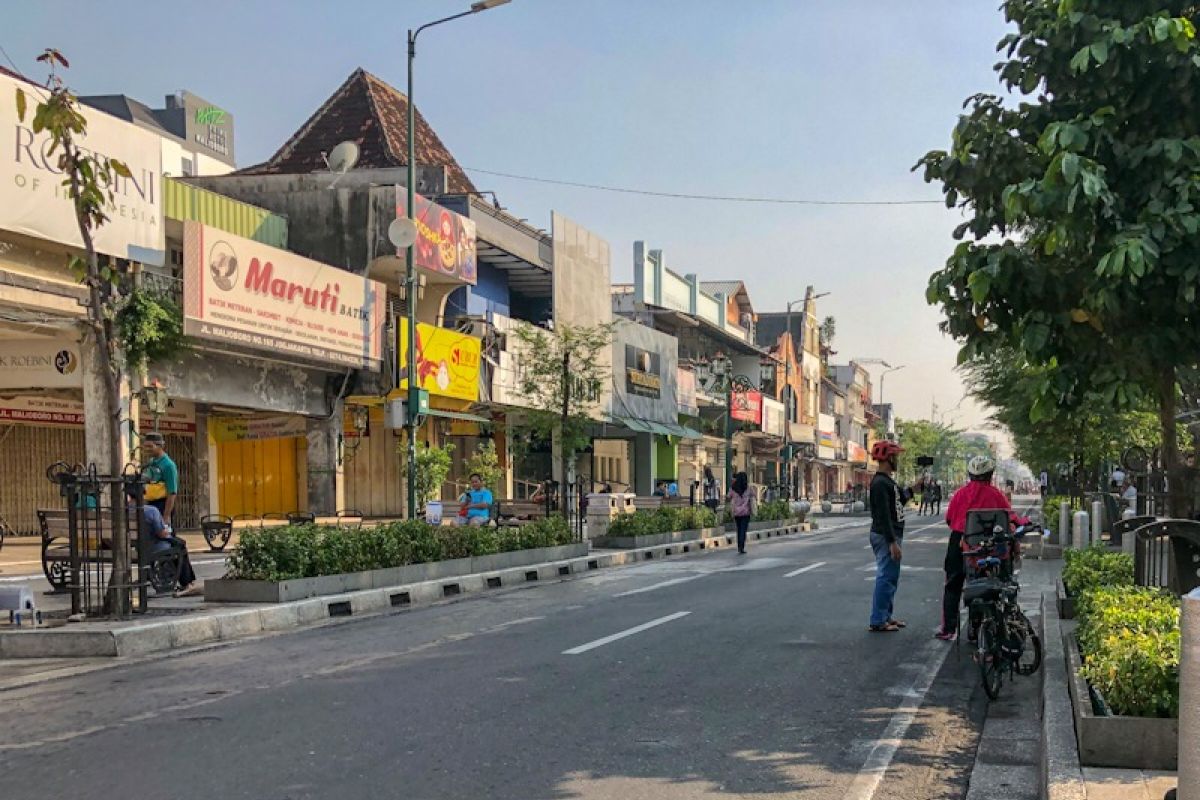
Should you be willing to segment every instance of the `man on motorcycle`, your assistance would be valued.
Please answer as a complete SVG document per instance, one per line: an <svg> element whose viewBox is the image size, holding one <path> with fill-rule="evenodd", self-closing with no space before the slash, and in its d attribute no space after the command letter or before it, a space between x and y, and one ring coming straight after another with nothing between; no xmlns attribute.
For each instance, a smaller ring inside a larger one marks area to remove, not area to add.
<svg viewBox="0 0 1200 800"><path fill-rule="evenodd" d="M947 641L953 641L957 637L959 622L959 613L965 577L962 543L968 512L973 510L1004 509L1013 517L1011 506L1005 494L991 484L996 462L991 457L981 455L972 458L968 464L969 482L953 495L946 514L946 520L951 532L944 561L945 579L941 623L934 637Z"/></svg>

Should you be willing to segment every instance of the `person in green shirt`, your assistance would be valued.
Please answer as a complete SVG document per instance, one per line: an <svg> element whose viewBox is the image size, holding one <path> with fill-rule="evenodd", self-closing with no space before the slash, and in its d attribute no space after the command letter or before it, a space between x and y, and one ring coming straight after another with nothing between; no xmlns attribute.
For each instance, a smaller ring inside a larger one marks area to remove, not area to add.
<svg viewBox="0 0 1200 800"><path fill-rule="evenodd" d="M142 474L147 483L144 498L146 503L158 509L165 523L170 527L172 514L178 490L178 469L175 463L166 452L164 437L158 433L148 433L143 436L143 453L148 459L144 464Z"/></svg>

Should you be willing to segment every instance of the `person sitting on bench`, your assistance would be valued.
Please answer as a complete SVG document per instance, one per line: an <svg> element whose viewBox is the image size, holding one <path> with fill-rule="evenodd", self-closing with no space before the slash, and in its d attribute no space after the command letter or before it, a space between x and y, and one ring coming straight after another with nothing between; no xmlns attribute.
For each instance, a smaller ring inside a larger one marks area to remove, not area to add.
<svg viewBox="0 0 1200 800"><path fill-rule="evenodd" d="M160 511L154 505L147 505L142 508L140 525L142 534L150 540L150 549L153 554L169 550L175 547L179 548L178 588L174 593L174 597L185 597L200 594L203 590L196 580L196 576L191 564L185 541L181 538L174 536L172 530L164 520ZM136 499L132 492L127 492L129 503L132 508Z"/></svg>

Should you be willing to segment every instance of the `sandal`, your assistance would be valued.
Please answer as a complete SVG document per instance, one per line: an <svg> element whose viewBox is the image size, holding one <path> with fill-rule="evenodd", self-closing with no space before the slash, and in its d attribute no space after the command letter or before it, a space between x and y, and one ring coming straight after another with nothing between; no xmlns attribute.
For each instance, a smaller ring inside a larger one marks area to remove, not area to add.
<svg viewBox="0 0 1200 800"><path fill-rule="evenodd" d="M887 624L893 625L897 627L902 629L907 627L907 623L905 621L893 619L889 619Z"/></svg>
<svg viewBox="0 0 1200 800"><path fill-rule="evenodd" d="M888 622L881 625L871 625L867 628L869 632L898 632L901 628L892 622Z"/></svg>

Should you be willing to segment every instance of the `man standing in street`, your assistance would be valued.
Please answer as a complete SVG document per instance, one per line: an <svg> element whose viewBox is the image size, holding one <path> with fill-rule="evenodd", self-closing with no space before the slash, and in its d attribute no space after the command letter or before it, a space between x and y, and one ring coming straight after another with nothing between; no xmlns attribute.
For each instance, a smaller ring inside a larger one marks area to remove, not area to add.
<svg viewBox="0 0 1200 800"><path fill-rule="evenodd" d="M145 489L145 501L158 510L166 526L173 526L172 515L178 490L178 469L175 463L165 451L165 439L160 433L154 432L143 435L143 453L150 458L143 466L143 475L147 482Z"/></svg>
<svg viewBox="0 0 1200 800"><path fill-rule="evenodd" d="M878 463L878 470L870 486L869 502L872 522L870 540L876 563L876 573L869 626L870 632L896 632L907 625L893 617L893 602L900 574L901 548L904 530L904 506L911 497L911 492L899 487L892 476L896 471L898 458L903 449L898 443L888 440L880 440L873 445L871 455Z"/></svg>
<svg viewBox="0 0 1200 800"><path fill-rule="evenodd" d="M1043 499L1047 496L1049 484L1049 476L1047 471L1044 469L1040 472L1039 479L1039 486L1040 494Z"/></svg>

